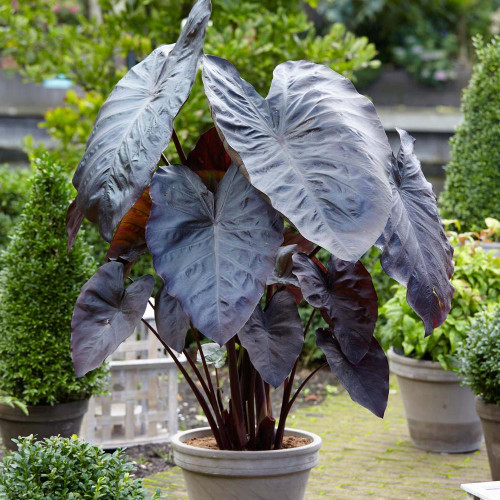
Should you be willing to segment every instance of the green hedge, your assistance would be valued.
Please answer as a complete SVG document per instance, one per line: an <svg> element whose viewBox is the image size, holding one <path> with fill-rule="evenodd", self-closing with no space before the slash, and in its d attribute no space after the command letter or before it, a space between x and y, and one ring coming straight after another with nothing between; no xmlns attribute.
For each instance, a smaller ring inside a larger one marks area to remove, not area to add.
<svg viewBox="0 0 500 500"><path fill-rule="evenodd" d="M2 257L2 269L0 273L0 390L29 404L54 404L83 399L103 389L103 369L99 369L80 379L75 377L70 354L70 336L73 307L81 287L94 272L95 263L83 238L78 239L71 253L67 254L67 241L65 227L65 216L70 197L69 186L63 168L54 164L46 156L34 163L35 171L30 187L29 200L19 218L7 248Z"/></svg>
<svg viewBox="0 0 500 500"><path fill-rule="evenodd" d="M446 167L446 178L445 189L440 198L441 210L444 217L461 220L462 229L468 231L478 231L483 227L486 216L500 219L500 49L500 37L495 38L487 45L479 37L474 40L478 61L474 69L470 83L463 93L462 109L464 114L464 121L457 128L451 142L451 161Z"/></svg>

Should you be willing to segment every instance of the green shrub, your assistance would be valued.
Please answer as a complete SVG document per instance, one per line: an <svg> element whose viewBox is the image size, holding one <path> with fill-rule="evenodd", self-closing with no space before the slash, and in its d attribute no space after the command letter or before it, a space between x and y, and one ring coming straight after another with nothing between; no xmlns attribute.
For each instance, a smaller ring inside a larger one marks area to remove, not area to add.
<svg viewBox="0 0 500 500"><path fill-rule="evenodd" d="M487 252L475 243L469 240L459 246L457 236L453 234L451 241L455 248L454 257L455 272L451 281L455 289L451 310L447 320L429 336L425 337L423 323L406 302L406 289L398 285L394 297L379 309L379 314L387 324L377 330L377 337L384 349L392 347L403 351L404 355L421 359L439 361L445 369L451 369L457 364L456 350L465 337L475 314L500 301L500 258L494 256L494 251Z"/></svg>
<svg viewBox="0 0 500 500"><path fill-rule="evenodd" d="M17 218L20 214L27 199L28 191L28 186L27 182L31 173L30 170L18 168L11 168L7 165L0 165L0 250L4 248L8 242L8 234L14 225Z"/></svg>
<svg viewBox="0 0 500 500"><path fill-rule="evenodd" d="M102 390L104 382L102 368L78 380L75 376L70 355L70 338L73 307L81 287L95 271L95 263L83 238L79 238L71 253L68 255L65 222L66 211L70 198L69 185L63 168L51 162L49 156L36 161L28 201L11 236L9 244L2 256L3 267L0 273L0 390L29 404L54 404L84 399Z"/></svg>
<svg viewBox="0 0 500 500"><path fill-rule="evenodd" d="M451 161L446 167L446 177L445 188L440 198L442 216L460 219L465 231L479 231L486 217L500 218L500 52L500 37L496 37L486 46L479 37L475 39L478 61L474 69L471 80L463 95L462 108L464 115L464 120L457 128L451 142Z"/></svg>
<svg viewBox="0 0 500 500"><path fill-rule="evenodd" d="M500 308L496 307L493 311L483 311L476 316L469 329L466 339L458 348L457 355L460 361L459 366L459 373L463 376L465 385L471 387L474 393L482 398L486 404L500 405Z"/></svg>
<svg viewBox="0 0 500 500"><path fill-rule="evenodd" d="M144 499L148 497L140 481L131 475L134 465L126 458L120 449L109 455L98 447L79 440L75 436L71 438L64 438L56 436L37 442L32 435L18 439L18 451L7 455L0 466L0 495L2 499L9 500L25 499L30 500L95 500L99 499L118 500ZM156 494L154 498L160 498Z"/></svg>

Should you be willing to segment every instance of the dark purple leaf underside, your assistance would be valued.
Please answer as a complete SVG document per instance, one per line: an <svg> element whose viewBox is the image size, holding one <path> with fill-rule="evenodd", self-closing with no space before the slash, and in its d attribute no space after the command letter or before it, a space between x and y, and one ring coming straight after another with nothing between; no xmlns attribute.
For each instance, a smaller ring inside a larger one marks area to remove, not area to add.
<svg viewBox="0 0 500 500"><path fill-rule="evenodd" d="M292 222L304 237L346 260L357 261L375 242L385 226L391 206L391 194L385 170L390 163L391 151L386 135L372 103L366 98L357 93L350 81L328 68L305 61L291 61L276 66L270 91L266 99L262 98L249 83L242 79L235 68L226 60L212 56L205 56L203 60L203 81L215 123L228 152L244 174L257 189L266 195L274 208Z"/></svg>
<svg viewBox="0 0 500 500"><path fill-rule="evenodd" d="M241 329L252 313L264 292L266 280L273 268L276 253L283 239L283 223L280 217L261 197L238 170L236 166L232 166L219 184L215 195L206 187L198 176L186 166L173 165L158 170L153 178L150 190L153 204L146 230L146 239L154 260L155 269L163 279L168 293L177 298L195 326L203 334L221 345L225 343Z"/></svg>
<svg viewBox="0 0 500 500"><path fill-rule="evenodd" d="M154 278L148 274L137 280L125 290L123 281L124 269L123 264L113 261L100 267L96 274L84 285L76 302L72 322L72 334L71 339L72 357L76 375L79 377L100 366L108 356L112 354L121 343L133 333L143 315L154 286Z"/></svg>
<svg viewBox="0 0 500 500"><path fill-rule="evenodd" d="M389 389L389 368L386 355L373 336L369 351L357 365L350 363L344 355L337 340L331 330L317 329L316 334L317 345L324 352L331 370L348 392L352 400L367 408L380 418L384 415L387 404Z"/></svg>
<svg viewBox="0 0 500 500"><path fill-rule="evenodd" d="M102 107L88 141L85 154L74 175L73 183L78 192L76 203L78 210L93 222L98 223L102 237L107 241L111 241L115 227L147 187L162 153L170 141L174 119L189 95L197 72L199 60L202 54L206 28L211 12L211 0L199 0L192 9L175 46L160 46L145 59L134 67L119 81ZM73 239L76 234L72 228L71 233ZM72 221L71 228L76 226Z"/></svg>
<svg viewBox="0 0 500 500"><path fill-rule="evenodd" d="M414 139L405 131L397 129L401 139L401 144L397 159L394 159L390 173L390 178L393 194L393 204L390 218L377 244L382 250L381 263L384 270L391 277L407 287L407 301L424 322L427 336L444 322L450 310L454 289L449 280L453 273L453 265L452 261L453 249L446 236L439 215L435 197L431 184L427 182L421 170L420 163L414 153Z"/></svg>
<svg viewBox="0 0 500 500"><path fill-rule="evenodd" d="M355 364L359 363L369 350L378 315L378 302L376 292L370 275L360 262L352 263L341 260L332 255L329 262L327 272L325 272L305 254L299 253L293 256L293 273L298 277L304 298L314 307L322 309L325 318L331 326L343 352L349 361Z"/></svg>
<svg viewBox="0 0 500 500"><path fill-rule="evenodd" d="M293 294L285 289L274 294L267 309L263 311L259 305L245 325L238 333L238 337L242 345L248 352L251 361L263 379L274 387L278 387L290 373L302 349L304 339L302 325Z"/></svg>
<svg viewBox="0 0 500 500"><path fill-rule="evenodd" d="M190 322L189 318L184 312L178 300L167 293L166 289L163 285L155 297L155 320L158 333L162 340L170 347L179 353L183 351L185 344L186 335L190 327Z"/></svg>

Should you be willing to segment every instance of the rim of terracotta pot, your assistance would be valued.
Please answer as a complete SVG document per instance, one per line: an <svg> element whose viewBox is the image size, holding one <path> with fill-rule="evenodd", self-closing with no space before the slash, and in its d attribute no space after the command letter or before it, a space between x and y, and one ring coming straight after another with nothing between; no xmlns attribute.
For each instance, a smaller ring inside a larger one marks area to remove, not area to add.
<svg viewBox="0 0 500 500"><path fill-rule="evenodd" d="M308 444L299 447L286 449L261 451L242 451L205 449L185 444L185 441L195 437L203 437L211 433L211 429L207 427L180 432L172 437L171 444L174 454L174 460L182 469L209 474L236 476L269 476L286 473L293 473L310 469L317 465L319 452L322 442L321 438L315 434L305 431L289 428L285 429L285 436L307 437L311 440Z"/></svg>
<svg viewBox="0 0 500 500"><path fill-rule="evenodd" d="M87 411L89 403L87 398L82 400L74 401L63 403L59 403L55 405L27 405L28 416L16 406L12 407L4 403L0 403L0 419L13 421L28 422L35 422L37 421L44 422L48 420L55 421L61 421L79 417Z"/></svg>
<svg viewBox="0 0 500 500"><path fill-rule="evenodd" d="M476 395L475 398L476 410L480 418L497 422L500 422L500 405L493 404L489 403L485 403L481 397Z"/></svg>
<svg viewBox="0 0 500 500"><path fill-rule="evenodd" d="M388 352L388 356L390 363L390 368L392 372L399 376L419 380L425 380L439 382L459 383L460 379L454 372L448 370L444 370L439 362L434 361L417 359L398 354L391 347Z"/></svg>

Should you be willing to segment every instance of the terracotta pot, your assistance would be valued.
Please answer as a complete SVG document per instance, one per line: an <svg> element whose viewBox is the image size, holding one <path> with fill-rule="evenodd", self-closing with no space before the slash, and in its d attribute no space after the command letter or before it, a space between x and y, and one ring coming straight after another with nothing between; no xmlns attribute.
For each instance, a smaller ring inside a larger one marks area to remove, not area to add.
<svg viewBox="0 0 500 500"><path fill-rule="evenodd" d="M36 435L38 439L41 439L55 435L60 435L64 437L70 437L74 434L79 434L83 417L88 408L88 400L84 400L50 406L44 405L28 406L29 415L25 415L18 407L12 408L5 404L0 404L0 431L3 443L9 450L17 450L17 446L11 440L21 436L26 436L32 434Z"/></svg>
<svg viewBox="0 0 500 500"><path fill-rule="evenodd" d="M310 470L317 465L321 438L314 434L298 430L286 429L286 435L310 438L310 443L301 447L288 449L264 451L227 451L203 449L185 444L189 439L211 435L210 428L202 428L179 433L172 438L172 445L175 463L182 469L188 494L190 500L303 500Z"/></svg>
<svg viewBox="0 0 500 500"><path fill-rule="evenodd" d="M476 399L476 409L481 421L485 439L491 473L493 481L500 481L500 405L486 404L478 397Z"/></svg>
<svg viewBox="0 0 500 500"><path fill-rule="evenodd" d="M482 434L480 421L475 410L474 397L472 391L468 388L461 386L459 378L451 371L443 370L440 364L436 362L418 360L400 355L391 350L388 353L391 371L397 375L399 385L405 409L410 436L414 444L418 447L429 451L438 452L460 453L473 451L479 449L482 439Z"/></svg>

